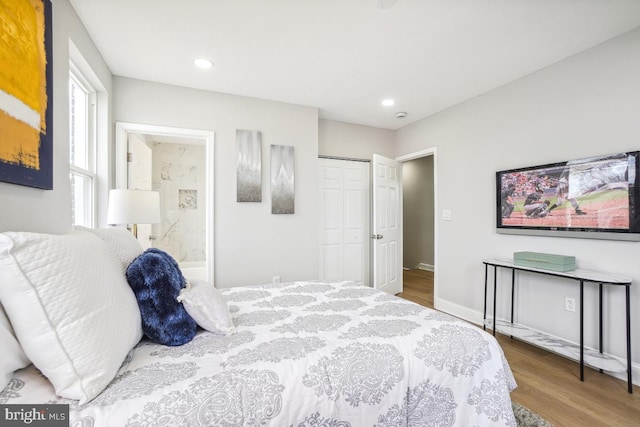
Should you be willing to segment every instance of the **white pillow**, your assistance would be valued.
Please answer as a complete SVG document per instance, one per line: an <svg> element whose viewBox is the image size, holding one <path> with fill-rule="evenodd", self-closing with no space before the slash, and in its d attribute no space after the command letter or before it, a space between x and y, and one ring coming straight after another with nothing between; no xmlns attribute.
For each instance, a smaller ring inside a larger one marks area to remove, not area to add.
<svg viewBox="0 0 640 427"><path fill-rule="evenodd" d="M119 227L102 228L96 229L79 226L75 226L75 230L81 230L90 232L96 235L106 242L110 248L119 260L124 274L127 268L132 261L144 251L143 247L138 240L134 237L132 233L125 228Z"/></svg>
<svg viewBox="0 0 640 427"><path fill-rule="evenodd" d="M235 329L226 302L220 293L213 285L201 280L195 280L187 282L187 287L182 289L177 299L182 302L184 307L187 312L196 322L201 327L206 330L216 334L226 334L233 333Z"/></svg>
<svg viewBox="0 0 640 427"><path fill-rule="evenodd" d="M104 241L89 232L78 230L64 235L52 235L22 232L0 232L0 301L4 307L24 352L38 369L50 380L59 396L80 401L81 405L91 400L103 390L114 377L127 354L142 337L140 312L134 294L122 273L120 263Z"/></svg>
<svg viewBox="0 0 640 427"><path fill-rule="evenodd" d="M0 360L0 391L4 389L11 379L13 375L14 371L25 367L29 365L30 361L24 353L14 334L10 323L1 304L0 305L0 346L2 353Z"/></svg>

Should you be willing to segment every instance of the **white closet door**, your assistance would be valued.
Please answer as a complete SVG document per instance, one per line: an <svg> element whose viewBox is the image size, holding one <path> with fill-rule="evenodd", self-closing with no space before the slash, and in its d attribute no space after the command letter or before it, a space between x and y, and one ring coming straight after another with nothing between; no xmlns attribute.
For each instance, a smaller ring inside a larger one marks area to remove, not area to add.
<svg viewBox="0 0 640 427"><path fill-rule="evenodd" d="M369 241L370 219L370 206L369 202L370 182L369 163L331 159L319 159L320 232L320 279L325 280L352 280L370 284L370 245Z"/></svg>

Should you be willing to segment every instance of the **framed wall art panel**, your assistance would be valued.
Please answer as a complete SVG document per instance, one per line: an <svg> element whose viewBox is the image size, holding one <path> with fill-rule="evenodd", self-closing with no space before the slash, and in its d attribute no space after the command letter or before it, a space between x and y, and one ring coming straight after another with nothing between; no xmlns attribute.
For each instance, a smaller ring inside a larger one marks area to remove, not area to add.
<svg viewBox="0 0 640 427"><path fill-rule="evenodd" d="M52 54L52 6L50 0L17 0L4 3L0 10L0 22L3 26L0 41L0 181L44 189L53 189L53 131Z"/></svg>
<svg viewBox="0 0 640 427"><path fill-rule="evenodd" d="M261 146L261 135L260 131L243 130L236 130L236 136L237 158L237 202L261 202L262 190Z"/></svg>
<svg viewBox="0 0 640 427"><path fill-rule="evenodd" d="M295 210L294 153L294 146L271 145L271 190L272 214L294 214Z"/></svg>

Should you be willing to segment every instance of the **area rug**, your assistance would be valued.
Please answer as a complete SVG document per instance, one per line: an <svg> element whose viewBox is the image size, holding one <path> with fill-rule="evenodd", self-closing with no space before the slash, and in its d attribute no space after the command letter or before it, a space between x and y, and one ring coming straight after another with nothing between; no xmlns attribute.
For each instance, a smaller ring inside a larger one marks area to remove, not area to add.
<svg viewBox="0 0 640 427"><path fill-rule="evenodd" d="M518 403L512 402L513 409L517 424L518 427L553 427L553 425L538 415Z"/></svg>

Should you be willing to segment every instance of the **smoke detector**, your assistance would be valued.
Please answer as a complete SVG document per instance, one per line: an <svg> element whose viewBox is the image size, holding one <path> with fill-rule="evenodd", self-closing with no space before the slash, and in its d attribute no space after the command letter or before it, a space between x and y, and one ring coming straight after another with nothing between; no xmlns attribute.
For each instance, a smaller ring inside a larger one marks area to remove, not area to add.
<svg viewBox="0 0 640 427"><path fill-rule="evenodd" d="M401 119L406 117L407 115L407 113L405 112L397 112L395 115L396 118Z"/></svg>
<svg viewBox="0 0 640 427"><path fill-rule="evenodd" d="M388 9L392 7L396 4L397 0L377 0L377 7L381 9Z"/></svg>

